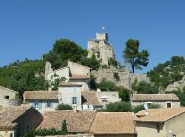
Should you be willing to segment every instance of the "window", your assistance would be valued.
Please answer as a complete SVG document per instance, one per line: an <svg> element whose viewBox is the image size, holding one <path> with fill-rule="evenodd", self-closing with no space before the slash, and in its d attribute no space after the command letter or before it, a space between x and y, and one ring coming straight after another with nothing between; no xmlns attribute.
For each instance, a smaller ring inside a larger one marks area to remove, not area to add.
<svg viewBox="0 0 185 137"><path fill-rule="evenodd" d="M78 98L74 97L72 99L72 104L77 104L77 99Z"/></svg>
<svg viewBox="0 0 185 137"><path fill-rule="evenodd" d="M167 102L166 105L167 108L172 108L172 103L171 102Z"/></svg>
<svg viewBox="0 0 185 137"><path fill-rule="evenodd" d="M39 107L39 102L37 101L35 101L35 106L34 106L37 110Z"/></svg>
<svg viewBox="0 0 185 137"><path fill-rule="evenodd" d="M51 101L47 101L46 103L46 107L51 107Z"/></svg>
<svg viewBox="0 0 185 137"><path fill-rule="evenodd" d="M9 96L4 96L4 99L9 99Z"/></svg>
<svg viewBox="0 0 185 137"><path fill-rule="evenodd" d="M147 108L151 108L152 102L147 102Z"/></svg>
<svg viewBox="0 0 185 137"><path fill-rule="evenodd" d="M172 137L176 137L176 134L172 134Z"/></svg>

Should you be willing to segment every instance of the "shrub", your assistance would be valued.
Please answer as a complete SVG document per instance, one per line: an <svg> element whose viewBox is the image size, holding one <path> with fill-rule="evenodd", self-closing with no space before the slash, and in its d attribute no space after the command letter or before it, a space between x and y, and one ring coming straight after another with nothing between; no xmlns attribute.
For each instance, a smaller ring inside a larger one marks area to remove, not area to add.
<svg viewBox="0 0 185 137"><path fill-rule="evenodd" d="M98 84L97 83L97 88L99 88L103 91L115 91L116 90L116 86L114 82L108 80L107 81L104 77L101 82Z"/></svg>
<svg viewBox="0 0 185 137"><path fill-rule="evenodd" d="M66 135L68 132L66 120L63 120L62 125L62 130Z"/></svg>
<svg viewBox="0 0 185 137"><path fill-rule="evenodd" d="M132 110L132 108L130 102L118 102L114 103L110 103L106 105L106 110L104 111L111 112L131 112Z"/></svg>
<svg viewBox="0 0 185 137"><path fill-rule="evenodd" d="M73 109L72 106L71 106L67 104L62 104L64 103L60 104L57 106L57 110L72 110Z"/></svg>
<svg viewBox="0 0 185 137"><path fill-rule="evenodd" d="M137 92L141 94L154 94L158 93L158 88L156 86L152 86L151 84L144 81L140 81L142 82L139 82L138 86L136 88Z"/></svg>
<svg viewBox="0 0 185 137"><path fill-rule="evenodd" d="M133 112L136 113L142 110L145 110L144 105L136 105L138 106L133 106ZM148 109L155 109L160 108L162 107L158 104L150 104L148 107Z"/></svg>
<svg viewBox="0 0 185 137"><path fill-rule="evenodd" d="M130 101L130 90L129 90L125 88L124 88L120 90L119 91L119 96L122 100L123 101L127 102Z"/></svg>

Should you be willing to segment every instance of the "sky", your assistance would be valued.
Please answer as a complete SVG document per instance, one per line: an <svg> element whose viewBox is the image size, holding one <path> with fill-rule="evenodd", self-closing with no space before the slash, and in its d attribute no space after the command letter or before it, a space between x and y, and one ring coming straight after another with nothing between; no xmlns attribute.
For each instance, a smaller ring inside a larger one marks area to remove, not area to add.
<svg viewBox="0 0 185 137"><path fill-rule="evenodd" d="M90 39L94 39L96 32L102 33L106 31L109 35L109 41L112 45L116 55L116 59L122 63L124 63L124 59L122 57L122 52L125 47L125 42L129 39L136 39L140 41L140 50L147 50L150 54L148 66L140 70L136 71L136 73L145 73L160 63L163 63L168 60L173 56L185 56L185 1L181 0L122 0L45 0L9 0L3 1L0 1L0 67L7 65L16 60L24 60L25 58L32 59L41 59L43 54L48 53L51 49L56 40L63 38L70 39L85 49L87 49L87 41ZM102 26L106 26L104 30L101 30Z"/></svg>

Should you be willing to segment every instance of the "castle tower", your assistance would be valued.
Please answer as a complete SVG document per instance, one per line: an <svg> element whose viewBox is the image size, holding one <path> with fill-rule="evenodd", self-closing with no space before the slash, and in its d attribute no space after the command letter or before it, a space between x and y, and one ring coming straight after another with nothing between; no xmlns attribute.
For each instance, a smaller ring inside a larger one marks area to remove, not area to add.
<svg viewBox="0 0 185 137"><path fill-rule="evenodd" d="M88 40L88 58L92 57L93 53L96 57L98 61L99 60L101 61L101 65L109 65L109 62L110 58L115 59L114 51L113 50L112 46L108 41L108 33L96 33L96 39L94 39Z"/></svg>

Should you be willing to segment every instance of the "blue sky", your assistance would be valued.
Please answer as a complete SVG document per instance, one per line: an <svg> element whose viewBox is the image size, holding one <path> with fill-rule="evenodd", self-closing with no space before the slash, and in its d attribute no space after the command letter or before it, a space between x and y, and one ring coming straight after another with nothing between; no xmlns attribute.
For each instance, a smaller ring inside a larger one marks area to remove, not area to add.
<svg viewBox="0 0 185 137"><path fill-rule="evenodd" d="M139 73L144 73L150 70L158 64L167 61L174 55L185 56L185 1L181 0L177 1L173 0L115 0L56 0L12 0L0 1L0 66L8 65L10 63L18 59L22 60L26 58L33 59L40 59L44 53L46 53L51 50L52 46L57 39L66 38L75 42L84 48L87 48L87 40L95 37L95 32L102 32L101 26L106 26L105 32L109 33L109 40L115 51L117 60L123 63L122 52L125 47L125 42L130 38L140 40L140 50L146 49L150 52L149 65L141 71L135 71Z"/></svg>

